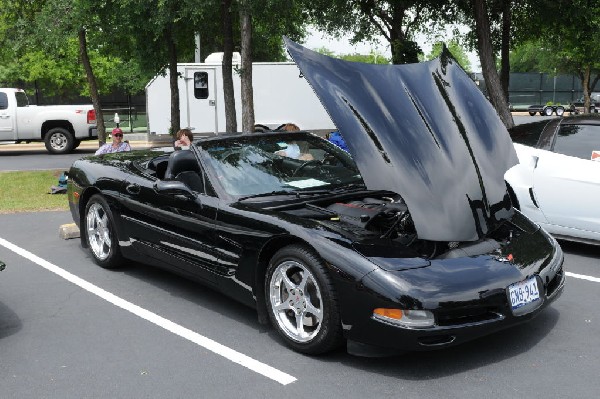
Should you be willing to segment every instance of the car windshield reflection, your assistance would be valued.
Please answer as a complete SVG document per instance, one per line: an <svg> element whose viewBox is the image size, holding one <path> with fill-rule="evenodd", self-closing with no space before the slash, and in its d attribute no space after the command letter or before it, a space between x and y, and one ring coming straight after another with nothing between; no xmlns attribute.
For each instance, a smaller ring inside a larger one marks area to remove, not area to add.
<svg viewBox="0 0 600 399"><path fill-rule="evenodd" d="M364 183L354 162L346 152L318 137L307 134L286 133L260 136L242 136L235 140L212 140L201 144L201 153L214 170L219 184L228 195L240 197L253 197L263 195L295 195L303 193L338 189L345 185L355 185Z"/></svg>

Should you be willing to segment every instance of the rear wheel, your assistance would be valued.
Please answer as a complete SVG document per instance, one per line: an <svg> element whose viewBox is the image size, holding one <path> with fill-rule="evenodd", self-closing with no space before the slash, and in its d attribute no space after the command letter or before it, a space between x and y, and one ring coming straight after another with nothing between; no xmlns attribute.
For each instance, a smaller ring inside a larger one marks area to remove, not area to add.
<svg viewBox="0 0 600 399"><path fill-rule="evenodd" d="M543 114L546 116L550 116L552 115L554 111L552 107L551 107L548 106L543 108Z"/></svg>
<svg viewBox="0 0 600 399"><path fill-rule="evenodd" d="M49 130L46 134L44 139L46 148L50 153L55 154L61 154L68 153L73 150L74 142L74 138L72 134L66 129L61 127L57 127Z"/></svg>
<svg viewBox="0 0 600 399"><path fill-rule="evenodd" d="M536 112L534 111L529 111L529 115L531 116L535 116L536 114Z"/></svg>
<svg viewBox="0 0 600 399"><path fill-rule="evenodd" d="M565 111L564 107L560 106L556 108L556 112L555 110L557 116L561 116L563 115Z"/></svg>
<svg viewBox="0 0 600 399"><path fill-rule="evenodd" d="M85 208L84 230L88 246L96 263L102 267L109 269L115 268L121 265L123 259L121 254L115 229L114 220L108 204L104 198L99 194L95 194L90 199Z"/></svg>
<svg viewBox="0 0 600 399"><path fill-rule="evenodd" d="M340 345L342 338L341 324L334 287L322 261L312 250L300 245L293 245L280 249L270 261L265 282L265 293L267 300L268 313L272 323L283 338L288 346L299 352L315 355L329 351Z"/></svg>

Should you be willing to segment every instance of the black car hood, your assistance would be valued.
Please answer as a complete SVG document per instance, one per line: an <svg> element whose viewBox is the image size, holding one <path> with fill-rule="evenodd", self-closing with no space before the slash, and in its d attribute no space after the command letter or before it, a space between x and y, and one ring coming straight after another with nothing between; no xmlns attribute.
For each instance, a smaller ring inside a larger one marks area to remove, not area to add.
<svg viewBox="0 0 600 399"><path fill-rule="evenodd" d="M504 180L504 173L518 162L509 134L491 105L472 81L447 51L433 61L404 65L376 65L345 61L325 56L305 48L285 38L288 51L315 92L344 138L368 188L375 190L389 190L402 195L412 216L419 238L440 241L470 241L480 239L500 221L509 217L512 211Z"/></svg>

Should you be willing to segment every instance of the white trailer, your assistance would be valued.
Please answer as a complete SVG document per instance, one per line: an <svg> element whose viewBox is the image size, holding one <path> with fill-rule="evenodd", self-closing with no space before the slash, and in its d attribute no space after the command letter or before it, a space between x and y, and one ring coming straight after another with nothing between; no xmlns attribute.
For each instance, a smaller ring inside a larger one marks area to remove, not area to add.
<svg viewBox="0 0 600 399"><path fill-rule="evenodd" d="M285 123L294 123L304 130L320 133L331 132L336 128L315 94L294 63L290 62L278 63L253 63L253 80L255 123L273 129ZM194 134L218 134L226 131L221 57L208 56L205 63L180 63L177 68L179 75L178 84L180 99L180 125L191 129ZM170 122L170 94L169 77L168 73L154 77L146 86L146 96L149 133L169 134ZM238 128L241 131L241 115L242 107L240 97L240 76L235 71L239 66L234 57L234 71L233 76Z"/></svg>

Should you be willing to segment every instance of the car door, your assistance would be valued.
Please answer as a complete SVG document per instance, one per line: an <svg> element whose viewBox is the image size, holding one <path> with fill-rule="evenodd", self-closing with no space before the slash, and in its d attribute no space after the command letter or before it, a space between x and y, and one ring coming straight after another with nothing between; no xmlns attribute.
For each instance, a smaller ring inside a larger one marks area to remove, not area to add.
<svg viewBox="0 0 600 399"><path fill-rule="evenodd" d="M14 127L15 120L13 112L9 107L8 95L4 92L0 92L0 140L15 140L15 125Z"/></svg>
<svg viewBox="0 0 600 399"><path fill-rule="evenodd" d="M161 262L165 262L169 267L211 283L216 283L216 276L220 267L219 254L215 248L215 219L219 204L219 199L204 192L195 192L191 195L185 195L181 192L169 192L157 190L156 184L148 184L149 180L139 180L132 178L124 183L123 194L126 198L122 212L123 223L132 244L136 250Z"/></svg>
<svg viewBox="0 0 600 399"><path fill-rule="evenodd" d="M600 152L600 125L567 125L560 127L551 151L539 151L540 155L534 173L534 193L540 207L550 224L588 231L600 232L600 212L598 206L598 200L600 196L600 162L591 159L594 151Z"/></svg>

